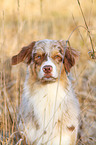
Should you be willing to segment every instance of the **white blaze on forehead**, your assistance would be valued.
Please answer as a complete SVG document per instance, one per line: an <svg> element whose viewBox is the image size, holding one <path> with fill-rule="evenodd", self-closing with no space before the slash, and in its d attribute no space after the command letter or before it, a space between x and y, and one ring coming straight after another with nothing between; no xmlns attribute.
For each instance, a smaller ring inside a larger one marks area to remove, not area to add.
<svg viewBox="0 0 96 145"><path fill-rule="evenodd" d="M50 66L55 67L55 65L49 57L47 57L47 61L46 61L42 64L42 68L43 67L47 65L52 65Z"/></svg>

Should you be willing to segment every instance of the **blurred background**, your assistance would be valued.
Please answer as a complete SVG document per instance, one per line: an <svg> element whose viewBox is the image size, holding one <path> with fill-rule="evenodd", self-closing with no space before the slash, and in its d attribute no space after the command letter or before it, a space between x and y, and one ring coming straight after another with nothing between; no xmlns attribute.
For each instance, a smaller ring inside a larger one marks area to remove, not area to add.
<svg viewBox="0 0 96 145"><path fill-rule="evenodd" d="M92 55L92 50L96 51L96 0L82 0L78 3L79 0L59 0L61 1L55 0L1 0L0 3L0 142L2 145L9 144L15 144L13 140L14 136L16 133L16 116L18 111L18 107L20 103L22 91L24 80L26 73L26 65L22 63L15 66L11 66L11 57L20 51L22 47L27 45L31 43L31 42L35 40L48 39L54 39L59 40L61 39L70 41L70 45L78 51L80 52L80 56L75 67L72 69L72 73L73 79L72 81L74 89L76 93L80 103L81 112L80 116L80 127L78 139L77 144L80 145L96 145L96 56L92 60L91 53ZM83 27L87 28L86 27L85 20L90 31L90 37L89 34ZM21 144L21 140L16 139L17 144ZM81 7L84 15L84 18L82 14L80 9ZM84 26L77 29L75 28L78 26ZM91 44L90 38L91 36L92 42ZM93 43L93 49L91 48ZM75 29L77 30L73 31Z"/></svg>

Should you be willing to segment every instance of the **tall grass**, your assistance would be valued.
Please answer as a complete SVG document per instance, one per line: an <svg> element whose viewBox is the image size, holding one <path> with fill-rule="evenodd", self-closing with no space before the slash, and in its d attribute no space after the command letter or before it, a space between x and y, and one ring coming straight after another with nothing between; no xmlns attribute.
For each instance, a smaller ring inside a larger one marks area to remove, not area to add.
<svg viewBox="0 0 96 145"><path fill-rule="evenodd" d="M33 0L35 1L27 0L15 0L17 1L9 0L0 1L0 143L3 145L12 144L16 144L16 143L20 145L21 143L25 144L25 140L23 134L21 138L17 135L17 119L18 107L20 103L23 85L26 71L26 67L24 64L20 64L12 68L10 58L20 50L22 46L29 44L32 40L38 40L47 38L50 39L62 39L67 40L70 36L70 45L76 49L80 51L80 57L76 66L72 71L74 78L73 82L74 88L80 103L81 111L79 138L76 144L95 145L96 143L96 106L95 108L96 100L96 58L95 60L96 52L95 48L96 38L96 20L95 22L96 14L96 1L91 0L87 1L87 0L83 1L83 0L79 1L79 6L76 1L66 0L68 1L60 0L62 1L54 0ZM78 27L78 25L81 25L91 32L87 34L86 30ZM94 59L91 59L91 57L94 53ZM78 29L73 32L73 31L77 26ZM91 36L92 44L90 41L90 35ZM83 15L81 12L79 8L81 8Z"/></svg>

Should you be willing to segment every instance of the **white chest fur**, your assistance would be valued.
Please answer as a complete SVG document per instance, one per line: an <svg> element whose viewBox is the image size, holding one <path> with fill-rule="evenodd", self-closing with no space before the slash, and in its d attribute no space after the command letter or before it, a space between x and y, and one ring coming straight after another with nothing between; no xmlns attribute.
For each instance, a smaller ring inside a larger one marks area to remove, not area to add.
<svg viewBox="0 0 96 145"><path fill-rule="evenodd" d="M61 107L62 105L62 101L66 101L67 100L63 98L67 96L66 95L63 89L56 84L58 83L54 83L52 84L48 84L46 85L42 88L36 91L39 91L35 93L33 97L32 102L34 105L35 112L37 115L40 121L40 125L42 121L43 126L45 124L46 127L47 125L51 119L57 116L58 119L59 117L58 115L60 114L56 115L58 111Z"/></svg>
<svg viewBox="0 0 96 145"><path fill-rule="evenodd" d="M58 145L60 141L60 126L58 129L57 125L59 121L63 122L63 118L64 120L63 130L65 129L66 131L66 126L70 126L72 125L76 126L78 123L77 118L79 110L78 107L78 102L74 95L73 91L70 84L68 90L64 90L64 89L61 85L56 82L54 83L50 83L34 89L35 86L34 85L30 93L29 86L25 84L24 92L22 97L21 108L21 114L24 119L23 119L25 122L25 131L29 140L34 141L37 139L39 141L36 144L40 145L41 143L45 144L45 142L50 145ZM68 136L64 139L64 136L62 140L62 144L63 145L63 143L66 142L66 145L70 143ZM40 129L36 129L36 127L34 127L34 123L31 122L34 121L38 124L39 128ZM34 120L32 120L32 114L34 111ZM66 141L67 137L68 138L67 143ZM47 141L49 140L52 140L48 142Z"/></svg>

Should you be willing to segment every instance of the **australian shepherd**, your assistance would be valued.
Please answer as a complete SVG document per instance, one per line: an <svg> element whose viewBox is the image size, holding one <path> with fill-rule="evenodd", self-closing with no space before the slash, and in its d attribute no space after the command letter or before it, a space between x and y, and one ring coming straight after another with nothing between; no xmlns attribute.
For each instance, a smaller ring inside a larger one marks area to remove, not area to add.
<svg viewBox="0 0 96 145"><path fill-rule="evenodd" d="M34 41L29 45L25 47L23 47L21 51L16 55L12 57L12 65L15 65L21 62L25 62L27 65L27 71L22 98L19 111L18 120L18 130L26 136L26 140L30 142L30 144L39 145L75 145L76 143L78 131L79 121L79 112L80 114L79 104L72 87L72 85L68 75L70 73L70 69L75 65L76 58L78 57L78 52L72 48L66 45L66 41L62 40L52 40L44 39L46 40Z"/></svg>

